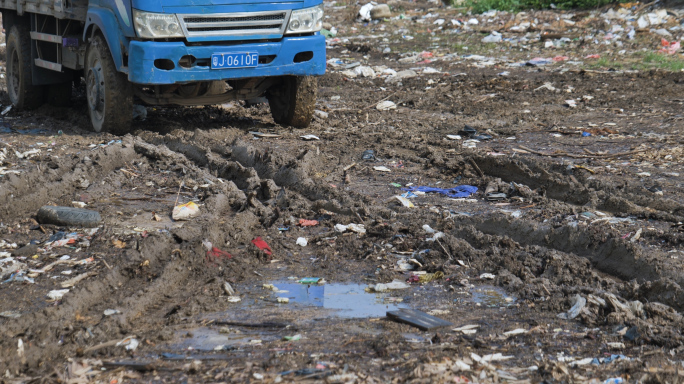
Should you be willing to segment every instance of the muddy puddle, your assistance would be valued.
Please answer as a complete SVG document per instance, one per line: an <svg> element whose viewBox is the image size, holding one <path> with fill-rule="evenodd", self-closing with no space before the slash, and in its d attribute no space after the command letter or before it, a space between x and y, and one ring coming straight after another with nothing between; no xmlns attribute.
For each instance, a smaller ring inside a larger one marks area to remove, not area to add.
<svg viewBox="0 0 684 384"><path fill-rule="evenodd" d="M470 300L478 305L486 307L505 307L514 305L516 301L515 297L509 296L503 289L492 286L481 286L472 289L471 292L472 296Z"/></svg>
<svg viewBox="0 0 684 384"><path fill-rule="evenodd" d="M176 337L178 341L170 345L171 349L177 351L197 351L201 352L214 351L227 351L240 349L247 346L261 345L262 343L277 340L281 337L274 332L264 331L259 332L251 331L242 331L238 329L229 327L220 327L214 328L204 327L200 327L190 330L184 330L176 332Z"/></svg>
<svg viewBox="0 0 684 384"><path fill-rule="evenodd" d="M370 293L365 291L368 285L335 283L319 285L310 285L295 283L274 283L273 285L280 291L273 293L277 297L284 297L289 299L289 308L308 308L313 307L323 309L331 316L349 318L384 317L387 311L396 310L407 306L401 302L397 303L397 296L387 293Z"/></svg>

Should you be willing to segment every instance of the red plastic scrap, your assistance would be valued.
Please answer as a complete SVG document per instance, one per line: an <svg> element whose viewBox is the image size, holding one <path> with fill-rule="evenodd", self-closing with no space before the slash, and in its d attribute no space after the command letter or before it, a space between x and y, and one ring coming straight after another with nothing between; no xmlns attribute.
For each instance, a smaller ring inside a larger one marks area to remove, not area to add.
<svg viewBox="0 0 684 384"><path fill-rule="evenodd" d="M320 223L316 220L299 219L299 225L303 227L311 226L315 226L319 224Z"/></svg>
<svg viewBox="0 0 684 384"><path fill-rule="evenodd" d="M268 255L272 255L272 251L268 244L260 237L258 237L251 241L254 245Z"/></svg>
<svg viewBox="0 0 684 384"><path fill-rule="evenodd" d="M569 57L567 56L557 56L552 59L555 62L557 62L569 60Z"/></svg>
<svg viewBox="0 0 684 384"><path fill-rule="evenodd" d="M232 255L225 251L221 250L217 247L213 246L211 250L207 251L206 255L207 257L222 258L232 258Z"/></svg>
<svg viewBox="0 0 684 384"><path fill-rule="evenodd" d="M584 58L587 59L599 59L600 57L600 55L598 54L590 54L592 55L588 55Z"/></svg>
<svg viewBox="0 0 684 384"><path fill-rule="evenodd" d="M661 39L661 43L662 47L658 52L667 54L672 55L676 53L680 48L680 42L678 41L674 41L670 42L664 39Z"/></svg>

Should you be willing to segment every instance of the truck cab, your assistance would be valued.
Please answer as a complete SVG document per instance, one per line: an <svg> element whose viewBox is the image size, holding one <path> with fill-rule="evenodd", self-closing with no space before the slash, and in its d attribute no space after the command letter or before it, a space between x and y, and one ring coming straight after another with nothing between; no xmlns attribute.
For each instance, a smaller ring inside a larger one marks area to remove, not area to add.
<svg viewBox="0 0 684 384"><path fill-rule="evenodd" d="M303 127L310 125L315 103L318 76L325 73L325 37L320 34L323 17L323 5L319 0L0 0L7 40L7 89L13 105L18 108L34 108L46 101L59 105L69 100L73 81L85 80L88 109L95 132L125 133L130 128L134 99L149 105L209 105L264 96L268 99L274 121L279 124Z"/></svg>

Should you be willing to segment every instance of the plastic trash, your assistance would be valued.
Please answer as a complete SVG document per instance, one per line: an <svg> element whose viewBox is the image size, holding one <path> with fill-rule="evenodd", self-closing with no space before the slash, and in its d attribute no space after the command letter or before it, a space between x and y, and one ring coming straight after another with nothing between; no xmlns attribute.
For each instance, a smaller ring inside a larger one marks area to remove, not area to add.
<svg viewBox="0 0 684 384"><path fill-rule="evenodd" d="M386 4L378 4L371 9L370 14L371 19L375 20L380 19L390 18L392 17L390 9L388 5Z"/></svg>
<svg viewBox="0 0 684 384"><path fill-rule="evenodd" d="M362 160L376 160L375 153L373 150L365 150L362 154Z"/></svg>
<svg viewBox="0 0 684 384"><path fill-rule="evenodd" d="M308 244L308 243L307 239L303 237L299 237L296 241L296 244L302 246L302 247L306 247Z"/></svg>
<svg viewBox="0 0 684 384"><path fill-rule="evenodd" d="M302 227L315 226L319 224L320 223L316 220L314 220L300 219L298 223Z"/></svg>
<svg viewBox="0 0 684 384"><path fill-rule="evenodd" d="M484 43L498 43L502 42L503 39L501 34L497 32L493 31L490 35L484 37L481 41Z"/></svg>
<svg viewBox="0 0 684 384"><path fill-rule="evenodd" d="M116 346L121 346L125 347L126 350L131 351L135 351L139 345L139 341L136 339L131 337L127 337L116 344Z"/></svg>
<svg viewBox="0 0 684 384"><path fill-rule="evenodd" d="M172 213L172 219L180 221L183 220L188 220L196 216L200 213L199 208L194 202L188 202L188 203L180 205L174 207Z"/></svg>
<svg viewBox="0 0 684 384"><path fill-rule="evenodd" d="M398 290L410 288L410 285L402 281L398 280L394 280L394 281L385 284L379 283L375 285L370 287L370 288L376 292L386 292L390 290Z"/></svg>
<svg viewBox="0 0 684 384"><path fill-rule="evenodd" d="M496 276L494 274L488 273L484 273L479 276L480 279L486 279L491 280L495 279Z"/></svg>
<svg viewBox="0 0 684 384"><path fill-rule="evenodd" d="M59 206L42 206L39 210L36 216L37 221L42 224L51 224L61 226L92 227L98 226L102 220L100 214L96 211L78 208Z"/></svg>
<svg viewBox="0 0 684 384"><path fill-rule="evenodd" d="M398 196L394 196L395 199L399 200L401 204L405 207L409 208L413 208L414 206L414 204L408 199L402 196L396 195Z"/></svg>
<svg viewBox="0 0 684 384"><path fill-rule="evenodd" d="M304 284L318 284L321 279L322 278L307 277L309 278L303 278L298 281L299 283Z"/></svg>
<svg viewBox="0 0 684 384"><path fill-rule="evenodd" d="M48 291L47 297L54 301L61 300L65 294L69 292L69 289L63 289L59 290L53 290L49 292Z"/></svg>
<svg viewBox="0 0 684 384"><path fill-rule="evenodd" d="M661 43L662 47L659 51L659 52L671 55L676 54L678 50L679 52L681 46L679 41L674 41L670 42L664 39L661 39Z"/></svg>
<svg viewBox="0 0 684 384"><path fill-rule="evenodd" d="M320 140L320 138L314 135L310 134L307 135L303 135L299 137L306 141L319 140Z"/></svg>
<svg viewBox="0 0 684 384"><path fill-rule="evenodd" d="M254 245L268 255L272 255L272 251L268 244L260 237L256 237L252 242Z"/></svg>
<svg viewBox="0 0 684 384"><path fill-rule="evenodd" d="M573 304L569 311L567 312L556 315L559 318L568 320L576 318L580 314L581 310L585 307L587 302L586 299L578 294L577 294L570 300Z"/></svg>
<svg viewBox="0 0 684 384"><path fill-rule="evenodd" d="M607 379L602 383L605 384L623 384L624 382L624 380L620 377L616 378L611 378Z"/></svg>
<svg viewBox="0 0 684 384"><path fill-rule="evenodd" d="M412 187L408 187L402 188L402 190L412 192L434 193L438 193L443 194L451 198L464 198L469 196L477 192L478 188L474 186L465 185L462 185L451 188L441 188L422 186Z"/></svg>
<svg viewBox="0 0 684 384"><path fill-rule="evenodd" d="M384 172L390 172L392 171L388 168L384 166L374 166L373 169L377 171Z"/></svg>
<svg viewBox="0 0 684 384"><path fill-rule="evenodd" d="M361 7L359 11L359 17L364 21L370 21L371 19L371 10L372 10L374 6L372 3L368 3Z"/></svg>
<svg viewBox="0 0 684 384"><path fill-rule="evenodd" d="M361 234L367 233L364 225L362 224L354 224L352 223L347 225L340 224L336 224L334 228L336 232L340 232L342 233L347 231L347 230Z"/></svg>
<svg viewBox="0 0 684 384"><path fill-rule="evenodd" d="M380 110L381 111L386 111L396 109L397 107L395 103L391 101L387 100L380 102L376 105L376 109Z"/></svg>

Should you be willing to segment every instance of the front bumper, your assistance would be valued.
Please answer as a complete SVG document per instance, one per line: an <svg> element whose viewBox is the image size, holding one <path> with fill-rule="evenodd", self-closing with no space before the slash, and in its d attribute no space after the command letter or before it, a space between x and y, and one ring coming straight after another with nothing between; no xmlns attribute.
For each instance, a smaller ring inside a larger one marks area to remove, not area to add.
<svg viewBox="0 0 684 384"><path fill-rule="evenodd" d="M324 74L326 67L325 37L319 34L310 36L296 37L284 37L280 42L249 43L234 45L187 46L181 42L131 41L129 46L128 77L132 83L150 85L184 83L219 80L290 75L303 76ZM209 61L213 53L228 53L231 52L257 52L260 56L273 61L249 68L210 69ZM195 64L189 68L180 67L179 61L182 57L192 55L196 60ZM308 60L302 62L302 57L309 58L307 52L312 52L313 56ZM295 56L300 53L305 53L299 56L295 63Z"/></svg>

